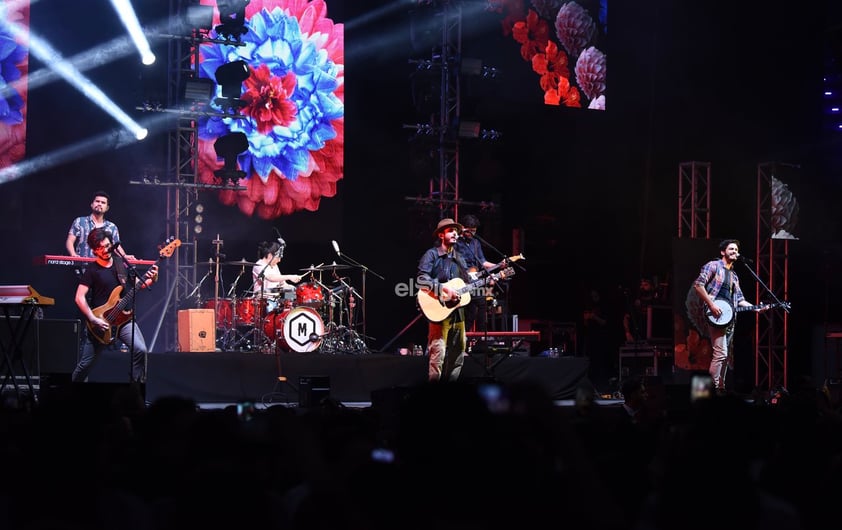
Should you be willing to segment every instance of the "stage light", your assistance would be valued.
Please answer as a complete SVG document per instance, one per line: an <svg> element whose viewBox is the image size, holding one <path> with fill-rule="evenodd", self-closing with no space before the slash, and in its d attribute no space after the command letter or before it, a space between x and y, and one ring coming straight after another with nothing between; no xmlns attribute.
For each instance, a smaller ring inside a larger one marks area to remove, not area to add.
<svg viewBox="0 0 842 530"><path fill-rule="evenodd" d="M210 30L213 24L213 6L205 5L191 5L187 7L183 22L189 29Z"/></svg>
<svg viewBox="0 0 842 530"><path fill-rule="evenodd" d="M141 139L145 137L144 129L113 102L100 88L87 78L45 40L32 31L28 31L19 24L13 21L0 19L0 25L6 28L17 39L28 40L31 53L37 58L42 61L54 72L65 80L110 115L137 138Z"/></svg>
<svg viewBox="0 0 842 530"><path fill-rule="evenodd" d="M124 25L140 55L144 65L150 65L154 63L156 58L152 51L149 43L140 24L136 14L129 0L110 0L113 6Z"/></svg>
<svg viewBox="0 0 842 530"><path fill-rule="evenodd" d="M236 98L240 96L242 92L242 83L249 77L250 73L247 63L243 60L238 60L220 66L215 72L215 77L217 82L221 88L222 97L229 98Z"/></svg>
<svg viewBox="0 0 842 530"><path fill-rule="evenodd" d="M249 147L248 140L245 134L241 132L235 132L219 137L214 143L214 148L218 157L224 160L223 168L215 171L214 174L223 180L230 180L235 182L239 179L245 177L245 173L237 168L237 159L238 155L246 151Z"/></svg>
<svg viewBox="0 0 842 530"><path fill-rule="evenodd" d="M194 228L193 226L194 233L198 234L202 232L203 228L202 227L204 207L202 203L197 203L194 207L194 211L195 215L194 218Z"/></svg>
<svg viewBox="0 0 842 530"><path fill-rule="evenodd" d="M215 88L213 81L207 78L198 78L194 79L187 79L185 82L183 94L185 100L189 102L201 103L208 104L212 99Z"/></svg>
<svg viewBox="0 0 842 530"><path fill-rule="evenodd" d="M242 93L242 84L250 75L250 71L247 63L242 60L238 60L220 66L215 72L215 78L221 89L221 98L216 98L215 103L225 109L244 107L245 103L239 97Z"/></svg>
<svg viewBox="0 0 842 530"><path fill-rule="evenodd" d="M240 42L242 36L248 31L245 27L245 8L250 2L250 0L218 0L217 5L219 12L221 24L215 27L216 34L232 40Z"/></svg>

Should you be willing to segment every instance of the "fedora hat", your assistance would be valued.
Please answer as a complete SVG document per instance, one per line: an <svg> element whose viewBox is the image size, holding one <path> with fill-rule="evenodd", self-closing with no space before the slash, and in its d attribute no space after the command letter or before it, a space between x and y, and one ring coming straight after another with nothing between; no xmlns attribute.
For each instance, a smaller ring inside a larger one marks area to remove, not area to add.
<svg viewBox="0 0 842 530"><path fill-rule="evenodd" d="M437 236L443 230L450 227L456 227L460 234L463 230L463 226L450 218L444 218L438 222L436 229L432 235Z"/></svg>

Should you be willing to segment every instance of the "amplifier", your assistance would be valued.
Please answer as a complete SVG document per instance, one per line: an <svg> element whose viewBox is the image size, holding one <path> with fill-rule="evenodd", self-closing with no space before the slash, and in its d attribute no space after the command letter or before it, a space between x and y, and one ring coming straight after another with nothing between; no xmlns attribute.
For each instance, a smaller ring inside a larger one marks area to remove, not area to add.
<svg viewBox="0 0 842 530"><path fill-rule="evenodd" d="M632 375L647 376L659 376L659 360L672 356L672 349L667 347L661 347L656 345L642 344L637 344L620 347L619 352L619 376L621 380Z"/></svg>

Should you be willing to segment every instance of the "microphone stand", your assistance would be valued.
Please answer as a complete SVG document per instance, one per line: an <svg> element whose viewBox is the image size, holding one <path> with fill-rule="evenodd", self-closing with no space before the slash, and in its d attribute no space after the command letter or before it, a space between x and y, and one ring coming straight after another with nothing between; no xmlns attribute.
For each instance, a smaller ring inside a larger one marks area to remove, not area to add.
<svg viewBox="0 0 842 530"><path fill-rule="evenodd" d="M789 309L769 288L758 276L753 269L749 266L749 262L744 258L738 258L737 261L741 263L744 267L752 276L765 290L771 296L775 303L779 304L783 308L785 312L789 313Z"/></svg>
<svg viewBox="0 0 842 530"><path fill-rule="evenodd" d="M340 258L353 266L360 268L362 272L362 289L363 293L361 297L362 299L363 333L362 332L363 337L368 338L366 326L367 321L366 310L366 273L370 272L382 280L386 280L383 276L374 271L352 258L341 252L337 248L337 253ZM354 324L349 322L349 326Z"/></svg>
<svg viewBox="0 0 842 530"><path fill-rule="evenodd" d="M127 272L126 285L124 289L130 284L132 291L131 302L132 306L130 323L132 327L130 343L128 348L129 352L129 361L128 382L133 383L132 375L133 363L135 348L136 312L136 297L138 277L136 268L131 264L126 256L125 252L116 254L121 258L123 265ZM144 359L144 368L146 365L146 359Z"/></svg>

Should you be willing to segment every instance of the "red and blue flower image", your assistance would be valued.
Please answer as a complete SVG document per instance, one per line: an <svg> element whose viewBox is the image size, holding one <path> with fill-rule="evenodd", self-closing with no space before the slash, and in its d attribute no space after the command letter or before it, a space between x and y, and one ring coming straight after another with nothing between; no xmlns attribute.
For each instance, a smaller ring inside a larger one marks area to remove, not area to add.
<svg viewBox="0 0 842 530"><path fill-rule="evenodd" d="M199 124L199 180L204 183L219 183L214 171L222 166L212 145L216 139L232 132L243 132L248 140L249 148L238 156L238 164L246 176L238 182L246 190L225 190L220 192L221 203L231 206L235 205L246 215L272 219L302 210L317 211L321 198L335 196L337 183L344 174L344 50L343 26L327 18L327 4L322 0L252 0L246 7L246 33L242 37L243 46L204 42L200 48L200 76L213 79L217 68L227 63L242 60L248 65L250 74L243 84L242 98L246 105L238 111L245 119L215 116L201 118Z"/></svg>
<svg viewBox="0 0 842 530"><path fill-rule="evenodd" d="M24 158L25 152L26 124L25 119L27 98L25 78L28 72L28 51L26 47L15 40L14 36L4 29L0 29L0 100L0 168L10 167ZM5 13L7 20L28 28L29 16L28 3L19 3Z"/></svg>

